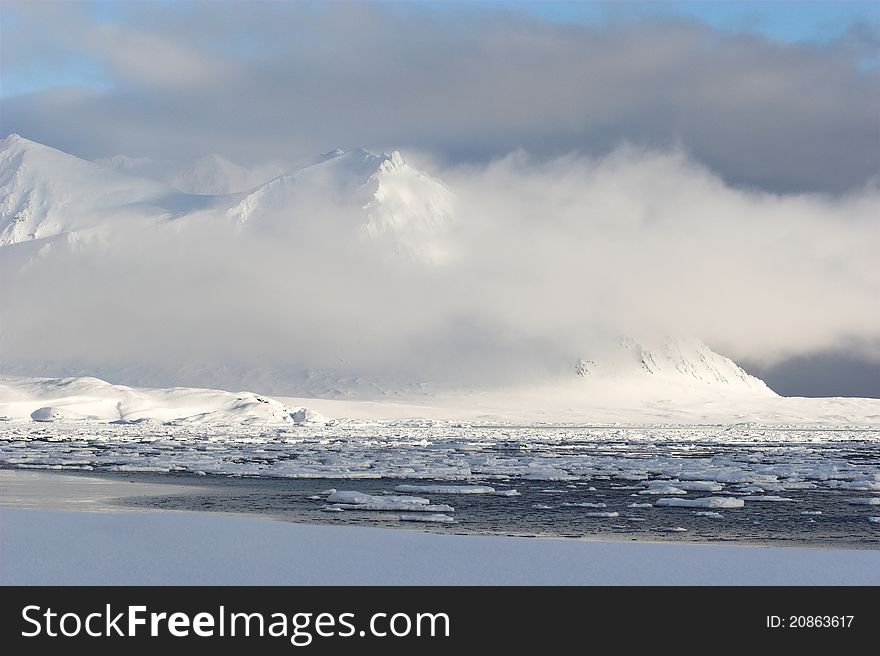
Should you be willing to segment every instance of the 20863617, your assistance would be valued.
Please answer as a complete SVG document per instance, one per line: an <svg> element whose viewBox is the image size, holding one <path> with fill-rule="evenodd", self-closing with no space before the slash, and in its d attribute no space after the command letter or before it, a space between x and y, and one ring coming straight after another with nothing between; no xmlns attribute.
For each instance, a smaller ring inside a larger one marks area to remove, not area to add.
<svg viewBox="0 0 880 656"><path fill-rule="evenodd" d="M766 618L766 627L773 629L781 628L798 629L805 628L810 629L814 628L823 629L847 629L853 626L855 615L792 615L788 616L768 615Z"/></svg>

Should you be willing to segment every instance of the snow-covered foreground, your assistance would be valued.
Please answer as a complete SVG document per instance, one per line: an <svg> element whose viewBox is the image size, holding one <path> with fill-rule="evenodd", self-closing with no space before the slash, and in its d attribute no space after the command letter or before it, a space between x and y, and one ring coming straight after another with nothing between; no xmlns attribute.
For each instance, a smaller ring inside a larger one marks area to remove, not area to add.
<svg viewBox="0 0 880 656"><path fill-rule="evenodd" d="M206 423L262 423L271 424L324 422L324 418L306 408L298 406L289 407L279 401L249 392L230 393L225 391L191 388L135 388L113 384L91 377L49 378L19 378L0 378L0 418L46 422L65 420L88 420L118 423L159 422Z"/></svg>
<svg viewBox="0 0 880 656"><path fill-rule="evenodd" d="M382 391L379 400L271 397L247 391L234 392L187 387L143 388L113 384L94 377L43 378L0 376L0 419L49 421L64 420L95 420L121 423L150 422L280 425L284 424L375 423L408 421L427 425L471 423L540 424L763 424L781 427L794 425L824 428L880 428L880 399L836 398L788 398L770 394L712 392L666 382L663 392L676 394L675 398L648 394L644 388L590 386L577 377L566 383L533 388L514 388L491 391L441 391L417 394Z"/></svg>
<svg viewBox="0 0 880 656"><path fill-rule="evenodd" d="M352 585L512 585L516 584L595 585L880 585L880 551L610 542L447 535L370 528L303 525L233 516L168 512L146 513L90 513L0 508L0 584L177 584Z"/></svg>

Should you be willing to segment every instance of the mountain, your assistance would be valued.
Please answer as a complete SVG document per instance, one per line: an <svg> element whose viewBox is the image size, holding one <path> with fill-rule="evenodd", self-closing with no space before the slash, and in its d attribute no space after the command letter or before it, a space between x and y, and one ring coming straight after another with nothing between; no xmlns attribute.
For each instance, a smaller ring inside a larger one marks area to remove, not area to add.
<svg viewBox="0 0 880 656"><path fill-rule="evenodd" d="M714 389L734 393L750 393L764 395L774 395L763 381L747 373L727 357L719 354L697 339L667 336L659 339L637 341L631 337L625 337L616 341L612 348L600 348L597 354L589 354L574 361L573 373L583 386L598 384L604 386L624 384L637 384L640 388L677 386L683 389Z"/></svg>
<svg viewBox="0 0 880 656"><path fill-rule="evenodd" d="M256 423L282 424L325 423L323 416L304 407L289 407L278 401L249 392L232 393L218 390L183 388L159 389L135 388L112 384L94 377L70 377L66 378L0 378L0 417L46 422L60 420L100 420L130 423L150 420L195 423Z"/></svg>
<svg viewBox="0 0 880 656"><path fill-rule="evenodd" d="M363 149L346 151L334 150L319 156L303 168L279 177L254 190L229 209L227 215L238 225L294 221L308 218L308 212L316 196L322 202L334 202L355 221L354 229L364 238L388 244L397 254L432 263L443 263L450 258L450 245L447 238L452 222L454 195L445 185L409 165L397 151L375 155ZM301 209L299 218L292 208Z"/></svg>
<svg viewBox="0 0 880 656"><path fill-rule="evenodd" d="M142 172L156 177L155 161L118 156L95 164L13 134L0 142L0 246L95 230L112 231L134 221L161 223L208 211L216 214L215 226L224 217L234 225L258 232L267 230L289 236L314 221L315 212L328 211L336 225L331 227L406 259L436 264L447 261L451 251L449 235L455 196L445 185L408 165L397 151L376 156L362 149L347 151L337 150L318 156L301 168L275 178L245 193L229 193L274 172L267 167L254 173L215 155L206 156L172 178L173 186L135 175Z"/></svg>
<svg viewBox="0 0 880 656"><path fill-rule="evenodd" d="M157 205L175 193L170 187L108 170L55 149L12 134L0 142L0 246L9 245L92 229L109 224L168 214Z"/></svg>

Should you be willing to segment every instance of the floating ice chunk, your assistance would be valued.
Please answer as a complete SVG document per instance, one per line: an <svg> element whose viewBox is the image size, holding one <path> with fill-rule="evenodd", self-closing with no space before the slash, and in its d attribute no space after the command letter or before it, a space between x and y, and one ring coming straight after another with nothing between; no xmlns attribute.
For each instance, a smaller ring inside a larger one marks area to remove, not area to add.
<svg viewBox="0 0 880 656"><path fill-rule="evenodd" d="M644 518L636 516L627 516L623 518L628 521L641 522L647 521Z"/></svg>
<svg viewBox="0 0 880 656"><path fill-rule="evenodd" d="M453 512L454 508L445 504L431 504L429 499L420 497L408 496L377 496L355 491L335 491L327 497L327 501L345 510L384 511L436 512Z"/></svg>
<svg viewBox="0 0 880 656"><path fill-rule="evenodd" d="M842 482L836 487L858 491L880 491L880 481L864 479Z"/></svg>
<svg viewBox="0 0 880 656"><path fill-rule="evenodd" d="M333 490L327 497L327 502L354 504L358 504L367 503L376 498L372 495L355 491L339 491ZM426 504L431 502L427 499L423 499L416 497L408 497L412 500L419 499L419 503Z"/></svg>
<svg viewBox="0 0 880 656"><path fill-rule="evenodd" d="M686 491L685 490L675 486L667 484L657 484L639 492L640 495L662 495L666 494L679 495L685 495Z"/></svg>
<svg viewBox="0 0 880 656"><path fill-rule="evenodd" d="M113 471L140 473L168 473L171 469L166 466L137 465L133 464L124 464L107 468Z"/></svg>
<svg viewBox="0 0 880 656"><path fill-rule="evenodd" d="M454 523L455 519L448 515L440 513L424 513L426 514L412 515L403 514L398 517L399 521L437 523Z"/></svg>
<svg viewBox="0 0 880 656"><path fill-rule="evenodd" d="M814 510L810 510L812 511L804 511L800 512L800 515L805 515L812 516L823 515L822 511Z"/></svg>
<svg viewBox="0 0 880 656"><path fill-rule="evenodd" d="M485 494L496 493L495 488L487 486L469 485L417 485L403 484L395 487L395 491L404 492L410 492L432 494Z"/></svg>
<svg viewBox="0 0 880 656"><path fill-rule="evenodd" d="M342 507L338 506L325 506L320 509L325 512L343 512L344 510Z"/></svg>
<svg viewBox="0 0 880 656"><path fill-rule="evenodd" d="M548 510L552 509L552 507L544 504L535 504L531 506L533 509L544 510Z"/></svg>
<svg viewBox="0 0 880 656"><path fill-rule="evenodd" d="M874 523L880 524L880 517L874 516L870 517L869 518L869 522Z"/></svg>
<svg viewBox="0 0 880 656"><path fill-rule="evenodd" d="M518 496L522 495L515 489L507 489L505 490L497 490L491 493L492 495L497 496L509 497Z"/></svg>
<svg viewBox="0 0 880 656"><path fill-rule="evenodd" d="M727 497L705 497L693 499L669 498L662 498L656 501L656 506L679 507L723 508L739 508L744 506L744 502L741 498Z"/></svg>
<svg viewBox="0 0 880 656"><path fill-rule="evenodd" d="M394 497L374 497L374 501L354 504L340 503L334 504L335 507L345 510L370 511L384 512L389 511L423 512L436 513L454 512L454 508L445 504L431 504L409 503L404 501L394 500Z"/></svg>
<svg viewBox="0 0 880 656"><path fill-rule="evenodd" d="M558 481L562 481L575 480L575 477L564 471L553 467L548 467L544 468L530 468L532 472L522 477L531 480Z"/></svg>
<svg viewBox="0 0 880 656"><path fill-rule="evenodd" d="M721 518L723 515L720 513L713 511L696 511L694 514L697 516L701 516L715 518Z"/></svg>
<svg viewBox="0 0 880 656"><path fill-rule="evenodd" d="M657 530L659 530L663 532L687 532L688 529L683 527L662 527Z"/></svg>
<svg viewBox="0 0 880 656"><path fill-rule="evenodd" d="M781 485L778 486L778 489L785 490L814 489L818 487L815 483L808 481L783 481Z"/></svg>
<svg viewBox="0 0 880 656"><path fill-rule="evenodd" d="M628 505L628 507L633 508L652 508L654 504L648 503L632 503Z"/></svg>
<svg viewBox="0 0 880 656"><path fill-rule="evenodd" d="M597 508L604 508L608 506L604 503L600 502L596 503L590 502L564 502L560 505L570 507Z"/></svg>
<svg viewBox="0 0 880 656"><path fill-rule="evenodd" d="M629 480L636 481L646 480L648 476L647 472L642 471L623 471L618 474L618 478L625 480Z"/></svg>
<svg viewBox="0 0 880 656"><path fill-rule="evenodd" d="M796 500L792 498L770 495L751 495L749 496L745 496L740 498L748 501L775 502L793 502Z"/></svg>
<svg viewBox="0 0 880 656"><path fill-rule="evenodd" d="M310 500L323 500L323 497L322 497L318 495L312 495L305 497Z"/></svg>
<svg viewBox="0 0 880 656"><path fill-rule="evenodd" d="M849 503L853 505L880 505L880 497L869 497L867 498L858 498L850 499Z"/></svg>
<svg viewBox="0 0 880 656"><path fill-rule="evenodd" d="M330 488L330 489L324 490L319 494L328 495L333 494L337 492L338 491L334 488Z"/></svg>
<svg viewBox="0 0 880 656"><path fill-rule="evenodd" d="M761 494L765 492L765 489L759 485L749 484L738 488L738 492L753 494Z"/></svg>
<svg viewBox="0 0 880 656"><path fill-rule="evenodd" d="M620 513L613 511L608 512L590 512L586 513L587 516L594 517L603 517L607 518L618 517Z"/></svg>
<svg viewBox="0 0 880 656"><path fill-rule="evenodd" d="M674 483L675 487L688 491L706 491L711 492L720 491L724 488L722 484L714 481L679 481Z"/></svg>

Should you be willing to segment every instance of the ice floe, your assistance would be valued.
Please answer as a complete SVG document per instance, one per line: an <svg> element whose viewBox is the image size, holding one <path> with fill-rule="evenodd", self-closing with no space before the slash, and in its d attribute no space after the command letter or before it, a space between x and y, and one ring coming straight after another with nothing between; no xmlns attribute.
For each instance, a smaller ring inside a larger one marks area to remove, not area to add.
<svg viewBox="0 0 880 656"><path fill-rule="evenodd" d="M663 495L667 494L676 495L685 495L687 491L679 487L665 483L659 484L653 484L649 487L639 492L640 495Z"/></svg>
<svg viewBox="0 0 880 656"><path fill-rule="evenodd" d="M440 523L454 523L455 519L448 515L440 513L427 513L414 515L404 514L398 517L398 521L409 522Z"/></svg>
<svg viewBox="0 0 880 656"><path fill-rule="evenodd" d="M469 485L431 485L433 484L419 485L402 484L396 486L395 490L401 492L408 492L432 494L488 494L496 492L495 488L487 486Z"/></svg>
<svg viewBox="0 0 880 656"><path fill-rule="evenodd" d="M374 511L399 511L437 513L454 512L454 508L445 504L431 504L430 500L422 497L404 496L377 496L355 491L336 491L329 495L326 500L336 508L347 510Z"/></svg>
<svg viewBox="0 0 880 656"><path fill-rule="evenodd" d="M683 490L690 491L706 491L710 492L721 491L724 486L718 482L712 481L674 481L674 486Z"/></svg>
<svg viewBox="0 0 880 656"><path fill-rule="evenodd" d="M712 508L740 508L744 506L744 502L742 498L728 497L722 497L707 497L691 499L679 498L661 498L656 501L656 506L675 507L689 507Z"/></svg>

